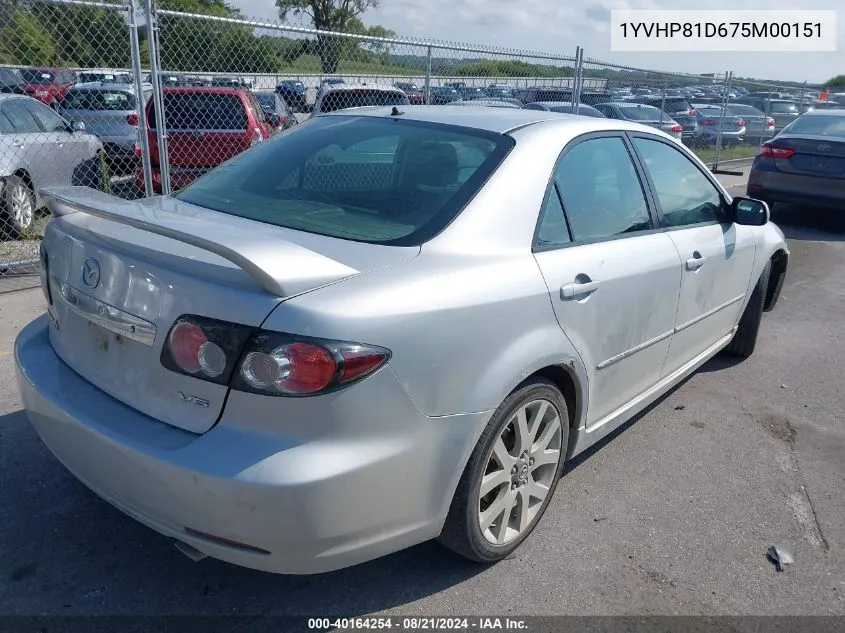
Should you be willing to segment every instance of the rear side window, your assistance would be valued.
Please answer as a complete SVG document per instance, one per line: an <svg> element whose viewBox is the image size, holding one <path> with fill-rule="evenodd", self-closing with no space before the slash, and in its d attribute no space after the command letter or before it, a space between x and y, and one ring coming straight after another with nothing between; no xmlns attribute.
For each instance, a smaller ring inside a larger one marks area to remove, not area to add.
<svg viewBox="0 0 845 633"><path fill-rule="evenodd" d="M35 119L26 107L23 99L14 99L3 102L0 111L7 117L15 133L30 133L41 132L41 128Z"/></svg>
<svg viewBox="0 0 845 633"><path fill-rule="evenodd" d="M275 225L348 240L406 246L421 244L444 228L476 193L515 143L510 137L480 130L407 120L349 116L318 117L233 158L177 193L175 197L195 205Z"/></svg>
<svg viewBox="0 0 845 633"><path fill-rule="evenodd" d="M66 122L49 107L44 105L40 102L33 100L26 100L26 107L41 126L45 132L64 132L68 131L68 126Z"/></svg>
<svg viewBox="0 0 845 633"><path fill-rule="evenodd" d="M365 90L340 90L326 94L323 98L320 108L321 112L330 112L348 108L371 106L402 105L407 103L407 96L391 91Z"/></svg>
<svg viewBox="0 0 845 633"><path fill-rule="evenodd" d="M166 93L162 95L165 115L165 124L168 130L174 131L183 130L244 131L247 127L247 114L243 103L237 94L200 93ZM151 128L155 128L155 114L153 106L150 110L149 121Z"/></svg>
<svg viewBox="0 0 845 633"><path fill-rule="evenodd" d="M845 137L845 116L826 115L803 116L784 128L784 133L793 134L803 134L823 136L830 136Z"/></svg>
<svg viewBox="0 0 845 633"><path fill-rule="evenodd" d="M133 110L136 106L135 97L133 93L118 91L92 90L70 90L61 104L63 108L77 110L110 111L120 111Z"/></svg>

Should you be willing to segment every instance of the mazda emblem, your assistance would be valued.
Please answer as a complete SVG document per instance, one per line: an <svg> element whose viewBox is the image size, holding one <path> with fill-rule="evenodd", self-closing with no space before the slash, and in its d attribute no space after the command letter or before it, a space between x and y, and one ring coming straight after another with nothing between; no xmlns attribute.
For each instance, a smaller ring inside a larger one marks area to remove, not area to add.
<svg viewBox="0 0 845 633"><path fill-rule="evenodd" d="M821 151L827 151L831 149L831 147L829 144L823 143L818 146L818 149Z"/></svg>
<svg viewBox="0 0 845 633"><path fill-rule="evenodd" d="M95 288L99 284L100 278L100 267L98 261L93 258L87 258L83 264L82 271L82 277L85 285L91 288Z"/></svg>

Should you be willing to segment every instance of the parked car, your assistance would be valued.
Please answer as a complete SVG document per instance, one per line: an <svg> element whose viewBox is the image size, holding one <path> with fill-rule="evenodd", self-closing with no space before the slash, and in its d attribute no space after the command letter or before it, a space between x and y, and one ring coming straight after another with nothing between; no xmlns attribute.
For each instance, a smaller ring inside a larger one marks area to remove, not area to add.
<svg viewBox="0 0 845 633"><path fill-rule="evenodd" d="M515 90L514 96L524 103L547 102L545 101L558 102L571 102L572 89L568 88L554 87L541 87L543 86Z"/></svg>
<svg viewBox="0 0 845 633"><path fill-rule="evenodd" d="M840 211L845 208L845 110L823 110L809 112L787 126L773 139L764 143L750 170L747 188L748 195L771 204L783 202L822 206Z"/></svg>
<svg viewBox="0 0 845 633"><path fill-rule="evenodd" d="M26 93L47 105L53 105L64 97L69 87L75 83L75 77L70 70L58 68L28 68L20 70L24 81L23 89Z"/></svg>
<svg viewBox="0 0 845 633"><path fill-rule="evenodd" d="M717 143L720 136L724 146L743 142L746 131L746 121L741 117L733 114L731 110L707 104L697 103L693 105L696 111L697 125L696 135L690 140L690 144L705 145Z"/></svg>
<svg viewBox="0 0 845 633"><path fill-rule="evenodd" d="M682 141L682 128L678 122L673 119L665 112L659 109L645 104L630 102L611 102L609 103L597 104L593 107L607 118L634 122L661 130L678 142Z"/></svg>
<svg viewBox="0 0 845 633"><path fill-rule="evenodd" d="M265 114L265 120L270 126L279 130L286 130L296 125L298 122L293 111L278 92L264 91L254 91L252 92Z"/></svg>
<svg viewBox="0 0 845 633"><path fill-rule="evenodd" d="M753 106L775 120L775 133L779 132L793 121L802 115L795 101L779 99L768 99L764 97L746 96L738 99L733 102Z"/></svg>
<svg viewBox="0 0 845 633"><path fill-rule="evenodd" d="M318 95L314 107L314 115L343 109L370 106L397 105L410 105L409 99L403 91L391 86L345 84L341 84L325 90Z"/></svg>
<svg viewBox="0 0 845 633"><path fill-rule="evenodd" d="M745 141L756 143L772 138L775 134L775 120L759 110L749 105L738 103L731 103L728 107L728 111L732 114L743 119L746 125Z"/></svg>
<svg viewBox="0 0 845 633"><path fill-rule="evenodd" d="M456 88L445 86L437 86L430 89L430 104L435 105L442 105L461 100L462 99L461 95Z"/></svg>
<svg viewBox="0 0 845 633"><path fill-rule="evenodd" d="M253 86L252 82L238 77L220 76L212 77L208 85L219 87L244 88L251 90Z"/></svg>
<svg viewBox="0 0 845 633"><path fill-rule="evenodd" d="M453 106L486 107L520 109L522 108L522 104L503 99L482 98L480 99L473 99L468 101L462 100L452 102L446 105Z"/></svg>
<svg viewBox="0 0 845 633"><path fill-rule="evenodd" d="M409 100L410 104L415 105L422 105L424 102L424 97L420 88L415 84L408 82L398 82L394 84L394 86L405 93Z"/></svg>
<svg viewBox="0 0 845 633"><path fill-rule="evenodd" d="M574 108L570 102L538 102L536 103L530 103L523 106L526 109L557 112L562 113L573 114ZM579 104L578 114L582 116L588 116L600 118L605 118L605 115L594 107L584 104Z"/></svg>
<svg viewBox="0 0 845 633"><path fill-rule="evenodd" d="M134 79L130 73L116 72L118 73L100 72L86 72L77 72L76 84L87 83L91 83L96 82L118 84L134 84Z"/></svg>
<svg viewBox="0 0 845 633"><path fill-rule="evenodd" d="M481 87L473 86L462 86L464 87L457 88L462 100L467 100L486 99L487 96Z"/></svg>
<svg viewBox="0 0 845 633"><path fill-rule="evenodd" d="M180 87L163 87L162 92L167 139L168 162L171 188L175 191L185 186L215 166L269 138L273 132L262 109L251 92L244 89L212 87ZM157 141L157 129L154 102L151 98L146 107L153 186L155 193L162 192L162 179ZM145 186L141 166L137 164L135 174L136 185L143 192Z"/></svg>
<svg viewBox="0 0 845 633"><path fill-rule="evenodd" d="M0 67L0 93L22 94L26 94L25 86L25 82L21 73L18 69Z"/></svg>
<svg viewBox="0 0 845 633"><path fill-rule="evenodd" d="M295 112L308 112L307 90L302 81L290 79L280 81L276 87L276 91Z"/></svg>
<svg viewBox="0 0 845 633"><path fill-rule="evenodd" d="M513 97L513 88L507 85L501 84L491 84L484 90L485 96L493 98L509 98Z"/></svg>
<svg viewBox="0 0 845 633"><path fill-rule="evenodd" d="M42 208L44 201L41 195L41 187L67 185L80 185L102 188L102 171L99 156L103 146L94 136L84 133L84 124L68 122L38 100L19 94L0 94L0 209L2 216L0 227L5 237L15 238L25 234L32 226L38 210Z"/></svg>
<svg viewBox="0 0 845 633"><path fill-rule="evenodd" d="M643 96L635 97L634 102L646 104L663 110L682 127L682 138L687 139L693 138L697 132L697 119L695 109L685 97L674 97L666 96L665 98L659 94Z"/></svg>
<svg viewBox="0 0 845 633"><path fill-rule="evenodd" d="M136 165L135 144L137 140L139 116L152 94L152 88L143 92L141 99L137 99L134 84L89 83L72 86L56 107L57 112L65 119L84 123L86 131L97 136L103 144L104 150L113 171L132 173Z"/></svg>
<svg viewBox="0 0 845 633"><path fill-rule="evenodd" d="M510 556L538 525L551 501L567 459L580 454L678 384L721 350L740 356L752 355L763 312L774 308L788 264L788 245L762 202L730 196L696 156L659 131L626 122L520 110L409 106L398 116L390 106L320 116L233 159L173 196L130 201L86 190L53 189L49 199L54 216L42 241L47 309L16 336L14 361L23 407L43 443L75 477L128 515L179 542L182 551L281 574L309 574L346 567L435 538L463 557L489 564ZM115 221L138 230L117 232Z"/></svg>
<svg viewBox="0 0 845 633"><path fill-rule="evenodd" d="M318 95L332 88L346 84L343 78L337 77L329 78L324 78L321 82L317 91Z"/></svg>

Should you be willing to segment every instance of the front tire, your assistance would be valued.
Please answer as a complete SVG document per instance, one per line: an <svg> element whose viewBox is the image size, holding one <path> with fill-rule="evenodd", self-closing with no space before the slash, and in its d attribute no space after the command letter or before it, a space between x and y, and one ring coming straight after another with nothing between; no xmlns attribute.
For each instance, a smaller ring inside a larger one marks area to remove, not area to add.
<svg viewBox="0 0 845 633"><path fill-rule="evenodd" d="M508 396L494 414L481 436L470 458L455 492L439 542L459 555L479 563L493 563L505 558L515 551L534 529L547 509L563 470L567 448L569 424L568 409L562 394L552 382L541 378L532 378L525 381Z"/></svg>
<svg viewBox="0 0 845 633"><path fill-rule="evenodd" d="M3 226L3 233L12 239L16 239L26 234L31 228L35 219L36 205L34 193L26 181L15 175L8 177L5 182L2 199L4 211Z"/></svg>
<svg viewBox="0 0 845 633"><path fill-rule="evenodd" d="M763 313L763 309L771 271L771 260L766 265L756 285L740 320L738 329L729 345L725 349L725 353L746 358L751 356L755 348Z"/></svg>

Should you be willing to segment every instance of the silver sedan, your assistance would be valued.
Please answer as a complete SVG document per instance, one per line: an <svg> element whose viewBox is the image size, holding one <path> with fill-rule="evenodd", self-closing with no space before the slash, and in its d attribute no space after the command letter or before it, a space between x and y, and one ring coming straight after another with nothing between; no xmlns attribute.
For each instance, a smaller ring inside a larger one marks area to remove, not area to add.
<svg viewBox="0 0 845 633"><path fill-rule="evenodd" d="M349 566L434 538L468 559L490 564L512 554L541 520L567 462L651 403L721 350L741 356L752 354L763 314L776 304L790 253L764 202L730 196L692 153L659 130L628 122L529 110L403 105L325 114L240 154L172 196L130 202L79 187L50 190L51 220L42 244L43 288L49 312L26 327L15 342L15 363L24 407L43 442L76 477L120 510L177 541L182 551L273 572L307 574Z"/></svg>

